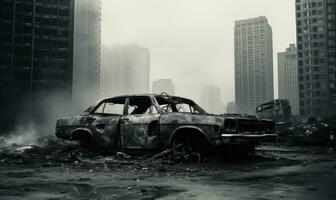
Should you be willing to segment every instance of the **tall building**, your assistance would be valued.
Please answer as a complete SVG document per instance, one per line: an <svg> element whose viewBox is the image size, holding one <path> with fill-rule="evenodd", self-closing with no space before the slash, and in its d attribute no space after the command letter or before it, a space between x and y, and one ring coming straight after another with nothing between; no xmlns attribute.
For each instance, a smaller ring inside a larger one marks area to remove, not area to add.
<svg viewBox="0 0 336 200"><path fill-rule="evenodd" d="M336 111L329 108L335 108L336 104L336 86L335 88L336 78L335 76L336 72L335 61L336 57L335 50L335 28L336 12L335 8L336 0L296 0L296 35L298 50L299 88L299 98L300 114L304 116L320 116L334 114Z"/></svg>
<svg viewBox="0 0 336 200"><path fill-rule="evenodd" d="M297 115L299 115L299 104L298 81L298 77L297 60L297 56L295 44L290 44L290 45L286 50L285 52L279 52L278 55L278 79L279 95L279 99L285 99L289 100L289 103L291 107L292 114Z"/></svg>
<svg viewBox="0 0 336 200"><path fill-rule="evenodd" d="M104 50L102 60L103 67L102 76L103 80L102 85L103 97L121 95L126 94L130 94L149 93L150 71L150 56L149 52L147 48L140 47L137 45L125 45L110 50L104 47Z"/></svg>
<svg viewBox="0 0 336 200"><path fill-rule="evenodd" d="M171 79L159 79L154 81L153 80L152 89L152 93L157 94L162 94L160 93L164 92L170 95L175 95L175 86L172 81Z"/></svg>
<svg viewBox="0 0 336 200"><path fill-rule="evenodd" d="M236 107L235 102L232 101L228 103L226 108L226 112L229 113L236 113L237 111L236 112Z"/></svg>
<svg viewBox="0 0 336 200"><path fill-rule="evenodd" d="M0 88L1 112L7 114L0 117L0 122L8 124L21 115L23 107L28 107L35 110L29 118L33 118L41 113L39 109L42 100L48 96L57 94L58 98L66 102L71 102L72 72L73 38L74 0L49 1L39 0L4 0L0 2ZM61 107L66 109L66 104Z"/></svg>
<svg viewBox="0 0 336 200"><path fill-rule="evenodd" d="M336 0L296 0L296 23L298 63L299 83L299 111L302 116L322 116L336 113L336 109L331 109L336 107L336 69L335 65L336 59L335 43L336 29Z"/></svg>
<svg viewBox="0 0 336 200"><path fill-rule="evenodd" d="M242 113L254 114L257 105L268 101L273 100L273 58L272 35L272 31L271 27L268 23L266 17L260 16L260 17L235 21L234 34L234 44L235 66L235 100L237 108L237 112Z"/></svg>
<svg viewBox="0 0 336 200"><path fill-rule="evenodd" d="M75 0L74 41L73 76L73 111L76 112L82 111L92 104L100 98L100 59L101 29L101 0Z"/></svg>
<svg viewBox="0 0 336 200"><path fill-rule="evenodd" d="M221 114L225 113L225 107L221 100L221 92L219 87L213 86L205 86L202 91L200 104L202 108L204 108L208 113L215 114Z"/></svg>

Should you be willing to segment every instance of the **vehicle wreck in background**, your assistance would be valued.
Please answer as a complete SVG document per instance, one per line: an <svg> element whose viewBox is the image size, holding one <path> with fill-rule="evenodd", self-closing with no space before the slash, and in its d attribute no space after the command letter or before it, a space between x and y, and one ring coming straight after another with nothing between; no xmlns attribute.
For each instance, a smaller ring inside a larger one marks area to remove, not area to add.
<svg viewBox="0 0 336 200"><path fill-rule="evenodd" d="M256 117L259 119L269 119L274 121L277 122L289 123L291 121L292 115L291 108L289 102L289 100L285 99L276 99L260 105L256 107Z"/></svg>
<svg viewBox="0 0 336 200"><path fill-rule="evenodd" d="M150 150L156 152L173 147L177 147L176 152L196 152L204 154L212 150L216 150L227 147L236 147L243 150L247 153L253 151L256 145L265 140L273 140L277 137L274 133L274 123L270 120L261 120L239 116L209 115L199 106L191 100L180 97L164 95L131 95L105 99L88 108L83 114L74 117L59 119L56 124L56 136L63 139L72 140L77 140L84 146L100 151L126 151L130 152L134 151L138 152Z"/></svg>

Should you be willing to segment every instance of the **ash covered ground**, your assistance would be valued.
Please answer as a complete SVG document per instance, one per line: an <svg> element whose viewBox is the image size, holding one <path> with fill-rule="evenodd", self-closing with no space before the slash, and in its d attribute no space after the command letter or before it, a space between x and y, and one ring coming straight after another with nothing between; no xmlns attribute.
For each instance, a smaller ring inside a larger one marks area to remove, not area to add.
<svg viewBox="0 0 336 200"><path fill-rule="evenodd" d="M336 193L336 154L333 149L322 147L292 147L281 145L264 145L258 147L255 154L244 158L227 158L209 157L200 164L193 162L175 163L162 159L151 160L151 156L120 156L112 155L104 156L81 149L77 150L79 145L72 143L68 143L58 140L45 140L34 146L14 145L0 148L0 199L115 199L263 199L335 199Z"/></svg>

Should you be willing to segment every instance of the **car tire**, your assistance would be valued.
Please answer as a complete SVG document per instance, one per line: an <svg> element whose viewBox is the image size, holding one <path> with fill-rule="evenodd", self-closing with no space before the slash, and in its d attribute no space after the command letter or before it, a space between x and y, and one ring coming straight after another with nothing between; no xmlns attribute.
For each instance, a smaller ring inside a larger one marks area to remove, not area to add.
<svg viewBox="0 0 336 200"><path fill-rule="evenodd" d="M197 145L197 142L191 142L184 139L174 139L172 143L172 147L175 147L181 144L182 144L182 146L175 149L174 149L170 155L170 159L176 160L177 159L185 159L194 161L197 160L197 162L202 162L205 156L204 145Z"/></svg>

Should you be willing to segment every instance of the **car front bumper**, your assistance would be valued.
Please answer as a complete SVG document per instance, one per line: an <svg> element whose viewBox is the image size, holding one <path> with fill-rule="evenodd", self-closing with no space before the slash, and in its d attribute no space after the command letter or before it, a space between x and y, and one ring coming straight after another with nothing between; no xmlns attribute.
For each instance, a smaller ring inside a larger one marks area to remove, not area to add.
<svg viewBox="0 0 336 200"><path fill-rule="evenodd" d="M263 142L268 141L273 142L276 140L277 134L221 134L221 139L222 143L227 144L237 144L244 143L259 142Z"/></svg>

